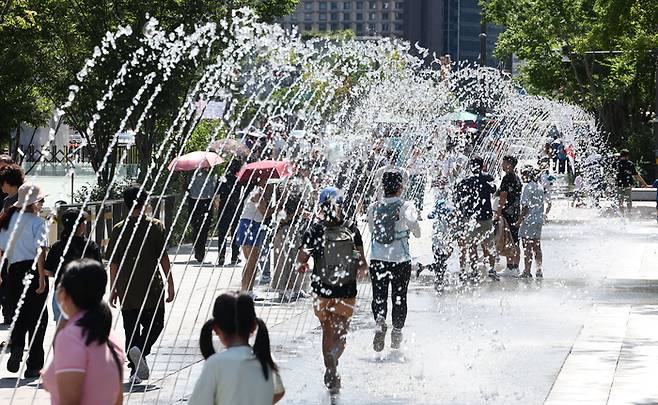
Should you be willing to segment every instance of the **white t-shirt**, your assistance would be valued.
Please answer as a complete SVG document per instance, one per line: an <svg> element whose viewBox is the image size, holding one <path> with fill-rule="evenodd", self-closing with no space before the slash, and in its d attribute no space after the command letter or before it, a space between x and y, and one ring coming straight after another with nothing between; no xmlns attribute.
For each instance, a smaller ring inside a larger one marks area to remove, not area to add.
<svg viewBox="0 0 658 405"><path fill-rule="evenodd" d="M39 248L47 248L49 244L48 239L48 232L45 220L34 213L25 212L21 215L20 211L16 211L11 217L8 228L0 231L0 249L6 253L7 261L11 264L23 261L33 261L37 255ZM17 228L13 237L11 235L15 228ZM8 247L11 237L11 247Z"/></svg>
<svg viewBox="0 0 658 405"><path fill-rule="evenodd" d="M265 380L261 364L254 355L251 346L235 346L213 355L206 360L201 376L197 380L193 393L188 402L191 405L271 405L275 394L280 394L285 392L279 373L270 371L269 378Z"/></svg>
<svg viewBox="0 0 658 405"><path fill-rule="evenodd" d="M264 218L262 212L258 210L258 206L261 200L264 189L260 187L255 187L245 200L242 213L240 218L250 220L255 222L262 223ZM255 202L251 200L256 200Z"/></svg>

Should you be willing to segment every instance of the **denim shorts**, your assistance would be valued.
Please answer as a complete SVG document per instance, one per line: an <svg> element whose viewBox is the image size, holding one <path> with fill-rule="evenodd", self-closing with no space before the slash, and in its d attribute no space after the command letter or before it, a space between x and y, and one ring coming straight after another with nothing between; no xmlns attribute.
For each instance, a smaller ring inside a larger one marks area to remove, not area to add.
<svg viewBox="0 0 658 405"><path fill-rule="evenodd" d="M261 223L248 219L240 219L236 232L235 241L238 246L250 246L261 247L264 242L266 230L261 228Z"/></svg>

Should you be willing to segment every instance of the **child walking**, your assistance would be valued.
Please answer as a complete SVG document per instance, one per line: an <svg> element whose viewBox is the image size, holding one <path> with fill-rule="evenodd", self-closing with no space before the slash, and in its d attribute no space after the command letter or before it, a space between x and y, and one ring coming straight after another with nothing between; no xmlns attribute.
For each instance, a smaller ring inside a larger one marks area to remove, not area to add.
<svg viewBox="0 0 658 405"><path fill-rule="evenodd" d="M440 199L436 201L433 211L428 215L428 219L433 219L432 246L434 261L429 267L435 272L435 287L438 292L442 292L445 286L445 275L447 268L447 262L452 253L453 249L452 244L454 240L452 225L455 216L453 208L448 205L447 200Z"/></svg>
<svg viewBox="0 0 658 405"><path fill-rule="evenodd" d="M189 400L190 405L269 405L278 402L284 395L285 391L275 363L271 356L268 330L263 320L256 317L253 299L245 294L222 294L215 301L213 309L213 317L204 324L200 336L200 350L206 361L201 375L197 381L192 395ZM213 331L227 349L218 353L214 350L212 337ZM256 336L253 348L249 343L249 338L256 330Z"/></svg>

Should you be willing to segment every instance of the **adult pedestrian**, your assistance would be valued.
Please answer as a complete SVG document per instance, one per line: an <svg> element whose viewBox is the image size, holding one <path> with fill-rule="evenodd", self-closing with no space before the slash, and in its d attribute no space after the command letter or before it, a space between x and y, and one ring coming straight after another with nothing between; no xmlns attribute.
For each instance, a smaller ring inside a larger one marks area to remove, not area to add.
<svg viewBox="0 0 658 405"><path fill-rule="evenodd" d="M212 200L214 196L217 184L217 179L210 168L201 168L194 173L190 185L187 204L191 219L192 234L194 235L194 256L197 261L201 263L205 256L209 229L212 221Z"/></svg>
<svg viewBox="0 0 658 405"><path fill-rule="evenodd" d="M215 301L213 309L213 317L204 324L200 336L200 347L205 363L188 403L192 405L270 405L276 403L284 396L285 392L276 364L271 355L269 334L266 325L262 319L256 317L254 303L251 297L245 294L222 294ZM214 332L226 349L216 354L212 337ZM256 331L256 336L252 347L249 343L250 337Z"/></svg>
<svg viewBox="0 0 658 405"><path fill-rule="evenodd" d="M483 172L484 166L484 160L480 157L474 157L469 164L471 175L457 184L455 195L455 201L457 208L457 216L459 232L460 259L461 275L464 280L470 278L475 280L479 278L479 264L478 247L482 247L483 257L487 260L488 268L488 276L494 279L498 279L495 267L495 258L493 254L493 242L494 236L493 213L491 199L493 194L496 190L493 177ZM470 265L470 272L466 269Z"/></svg>
<svg viewBox="0 0 658 405"><path fill-rule="evenodd" d="M219 215L218 226L218 244L219 248L218 265L223 266L225 262L228 239L230 235L231 251L230 265L233 266L239 263L240 246L235 242L235 233L239 219L237 214L240 210L243 188L236 175L242 167L244 162L236 156L232 159L227 168L224 176L220 182L217 195L218 199L217 207Z"/></svg>
<svg viewBox="0 0 658 405"><path fill-rule="evenodd" d="M165 307L163 302L164 286L161 269L167 281L167 302L173 301L175 292L170 262L166 249L166 233L163 223L145 214L148 201L148 194L137 186L130 186L123 193L124 202L130 214L125 220L116 224L112 230L105 258L110 262L111 293L110 304L114 308L118 299L120 303L125 335L125 346L128 356L131 373L130 382L136 385L149 378L150 372L145 359L164 328Z"/></svg>
<svg viewBox="0 0 658 405"><path fill-rule="evenodd" d="M265 239L267 229L263 224L266 218L270 217L273 210L268 206L273 192L272 186L267 186L267 177L256 178L257 184L247 196L244 202L243 208L236 232L236 243L241 246L246 260L245 265L243 269L241 283L241 291L251 292L253 289L254 279L256 268Z"/></svg>
<svg viewBox="0 0 658 405"><path fill-rule="evenodd" d="M337 370L338 362L345 349L346 338L356 302L358 273L366 274L368 268L365 256L362 237L357 227L352 223L346 220L343 209L344 200L341 192L337 188L327 187L320 192L319 199L320 208L318 221L314 222L304 234L301 246L297 254L298 270L304 274L308 269L308 261L312 257L314 265L312 279L312 286L314 298L314 311L322 326L322 350L325 367L324 384L331 392L340 390L341 380Z"/></svg>
<svg viewBox="0 0 658 405"><path fill-rule="evenodd" d="M629 150L624 149L620 151L619 159L617 163L616 183L618 204L620 212L623 216L625 211L624 204L629 214L632 207L632 201L631 194L634 181L637 181L643 187L648 187L647 183L637 171L633 162L629 161L630 154Z"/></svg>
<svg viewBox="0 0 658 405"><path fill-rule="evenodd" d="M6 159L0 158L0 188L4 197L0 209L0 213L5 212L11 208L17 201L18 197L18 190L25 180L24 172L19 165L12 163L7 163ZM13 313L10 313L9 306L6 302L6 283L0 283L0 305L2 305L3 325L10 325ZM7 279L8 264L6 261L2 263L0 273L0 279Z"/></svg>
<svg viewBox="0 0 658 405"><path fill-rule="evenodd" d="M45 268L48 273L51 277L55 277L55 282L53 288L56 290L67 265L75 260L86 258L94 260L98 262L102 262L102 255L100 247L93 241L86 238L86 225L88 218L87 213L76 208L68 208L61 216L60 221L63 228L59 240L52 245L46 257ZM57 301L57 294L53 294L52 304L53 318L55 322L59 323L62 318L62 313Z"/></svg>
<svg viewBox="0 0 658 405"><path fill-rule="evenodd" d="M521 198L521 212L518 220L515 225L519 228L519 235L523 242L524 254L524 270L520 277L523 278L532 278L531 269L533 260L533 256L536 264L536 271L535 275L538 279L543 277L542 266L541 234L544 221L544 205L545 195L543 187L538 182L538 176L536 170L531 166L525 166L521 172L522 178L525 184L522 191Z"/></svg>
<svg viewBox="0 0 658 405"><path fill-rule="evenodd" d="M371 251L370 274L373 292L372 307L373 315L377 324L373 344L374 350L378 352L383 350L387 328L386 321L389 283L391 287L392 309L392 320L391 347L398 350L402 341L402 329L405 323L407 314L407 292L411 271L411 256L409 248L409 238L411 233L419 239L421 233L416 210L412 203L400 199L403 191L403 174L398 171L383 173L382 180L383 198L370 205L367 212L369 228L373 237Z"/></svg>
<svg viewBox="0 0 658 405"><path fill-rule="evenodd" d="M6 167L7 166L15 163L14 161L9 155L3 154L1 155L0 156L0 171ZM4 201L4 199L8 196L5 192L0 189L0 201Z"/></svg>
<svg viewBox="0 0 658 405"><path fill-rule="evenodd" d="M37 378L44 362L43 342L48 318L48 311L43 310L48 294L48 282L44 265L48 242L48 234L46 222L40 215L46 195L42 191L40 187L32 183L24 183L19 189L17 202L11 207L0 215L0 247L9 264L7 278L1 282L6 284L6 289L8 309L12 315L18 310L18 314L10 337L11 343L10 356L7 363L7 370L13 373L18 372L23 355L27 334L32 344L29 349L26 364L25 378Z"/></svg>
<svg viewBox="0 0 658 405"><path fill-rule="evenodd" d="M82 405L103 404L111 405L123 403L123 386L122 381L124 354L117 341L111 334L112 316L110 309L103 299L107 282L107 274L102 264L90 259L70 262L62 272L63 276L56 291L57 302L68 319L67 324L55 335L53 359L43 374L43 385L50 394L52 404L78 404Z"/></svg>
<svg viewBox="0 0 658 405"><path fill-rule="evenodd" d="M515 171L518 160L513 156L508 155L503 157L502 164L502 169L505 173L500 186L500 192L499 205L495 216L495 220L504 219L509 227L512 237L512 244L509 254L506 259L507 263L507 268L499 275L507 277L517 277L519 274L520 250L519 241L519 229L517 224L520 214L520 200L522 188L522 183Z"/></svg>

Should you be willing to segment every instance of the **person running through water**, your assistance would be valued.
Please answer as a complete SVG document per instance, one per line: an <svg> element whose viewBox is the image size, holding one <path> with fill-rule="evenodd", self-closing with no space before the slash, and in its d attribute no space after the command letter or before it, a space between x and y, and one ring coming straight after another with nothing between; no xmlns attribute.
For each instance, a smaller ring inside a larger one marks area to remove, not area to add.
<svg viewBox="0 0 658 405"><path fill-rule="evenodd" d="M458 209L457 214L461 230L459 244L461 252L460 259L461 275L462 279L472 278L474 280L479 279L480 274L478 268L479 263L478 246L482 246L483 256L488 260L488 276L496 281L498 277L495 268L495 258L492 253L494 236L493 213L491 201L492 194L496 191L493 176L483 173L484 161L481 157L476 157L470 160L469 166L472 174L457 184L456 191L456 204ZM467 261L470 266L470 275L466 270Z"/></svg>
<svg viewBox="0 0 658 405"><path fill-rule="evenodd" d="M543 278L542 268L541 232L544 222L544 217L543 212L545 195L543 187L538 182L538 174L532 166L526 166L521 170L522 179L526 183L523 187L521 198L521 212L518 221L515 226L519 228L519 235L523 242L525 267L523 273L519 276L522 278L532 278L531 268L534 255L537 268L535 276L538 278Z"/></svg>
<svg viewBox="0 0 658 405"><path fill-rule="evenodd" d="M428 219L433 220L432 247L434 262L428 266L435 274L435 289L439 292L443 292L445 285L445 274L447 270L447 262L451 255L453 250L452 244L454 240L454 225L455 211L453 207L449 206L446 200L442 199L438 199L432 212L428 215ZM424 269L425 266L419 265L417 272L417 278Z"/></svg>
<svg viewBox="0 0 658 405"><path fill-rule="evenodd" d="M188 403L194 405L268 405L277 403L286 394L276 364L271 356L270 339L266 325L262 319L256 317L254 303L251 297L245 294L221 294L215 301L213 309L213 317L203 325L200 335L200 351L206 360ZM214 332L226 349L216 354L213 341ZM256 336L252 347L249 342L250 337L256 331Z"/></svg>
<svg viewBox="0 0 658 405"><path fill-rule="evenodd" d="M387 328L386 321L389 283L391 284L392 312L392 319L393 329L391 335L391 347L399 350L402 340L402 329L405 323L407 314L407 292L411 271L411 256L409 248L409 237L411 232L417 239L421 236L421 232L416 210L412 202L403 201L400 197L403 191L403 174L399 172L385 172L382 177L383 198L369 206L367 213L369 228L373 238L371 250L370 275L373 289L372 310L377 325L373 343L374 350L378 352L382 351L384 347Z"/></svg>
<svg viewBox="0 0 658 405"><path fill-rule="evenodd" d="M511 253L507 256L507 268L499 275L507 277L517 277L519 274L520 250L519 243L519 229L517 224L520 214L520 198L522 189L522 185L521 181L515 172L515 168L518 162L516 158L508 155L503 157L502 166L503 171L506 173L502 180L500 188L500 196L499 205L494 218L496 221L503 217L508 225L512 236L513 244L511 249Z"/></svg>
<svg viewBox="0 0 658 405"><path fill-rule="evenodd" d="M341 381L337 370L338 362L345 349L346 337L356 302L358 273L365 274L368 268L364 252L362 236L355 225L345 221L343 207L344 199L339 190L328 186L320 192L319 200L320 206L319 221L313 223L305 233L297 258L299 271L304 274L308 269L309 258L313 258L314 266L312 278L313 293L315 297L314 310L321 324L323 333L322 342L322 351L326 369L324 379L325 385L332 391L339 391Z"/></svg>

